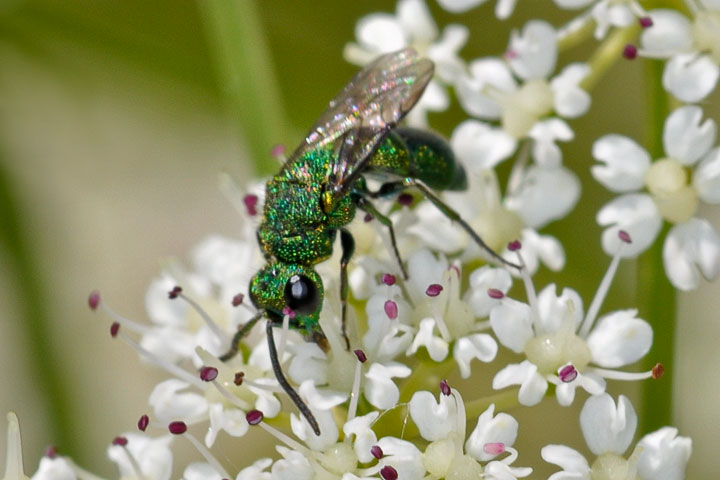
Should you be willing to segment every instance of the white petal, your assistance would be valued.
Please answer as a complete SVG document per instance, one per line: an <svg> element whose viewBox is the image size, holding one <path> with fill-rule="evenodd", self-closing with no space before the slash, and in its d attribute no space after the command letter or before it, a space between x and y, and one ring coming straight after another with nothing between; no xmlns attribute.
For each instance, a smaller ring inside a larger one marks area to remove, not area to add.
<svg viewBox="0 0 720 480"><path fill-rule="evenodd" d="M497 354L498 346L494 339L490 335L479 333L459 338L456 342L453 349L453 356L458 365L460 372L462 378L469 378L471 373L470 364L472 360L476 358L483 362L489 362L493 360Z"/></svg>
<svg viewBox="0 0 720 480"><path fill-rule="evenodd" d="M575 118L586 113L590 106L591 98L589 94L581 88L580 83L590 72L590 66L584 63L573 63L564 68L562 72L551 81L551 86L554 93L554 106L555 110L559 115L570 118Z"/></svg>
<svg viewBox="0 0 720 480"><path fill-rule="evenodd" d="M508 447L511 447L517 439L518 427L518 423L511 415L504 413L494 414L495 405L491 404L478 418L476 426L468 438L465 444L465 448L467 453L477 460L485 462L493 459L497 456L486 452L484 448L487 443L502 443Z"/></svg>
<svg viewBox="0 0 720 480"><path fill-rule="evenodd" d="M439 400L436 400L433 394L427 391L418 391L413 394L409 404L409 412L421 435L425 440L434 441L446 438L456 427L456 421L457 409L454 400L444 394L440 394Z"/></svg>
<svg viewBox="0 0 720 480"><path fill-rule="evenodd" d="M542 399L548 387L548 383L537 371L537 366L526 360L519 364L510 364L498 372L493 379L493 389L501 389L511 385L521 385L518 397L520 403L527 406L537 405Z"/></svg>
<svg viewBox="0 0 720 480"><path fill-rule="evenodd" d="M246 413L240 409L233 407L226 410L221 403L212 403L209 408L210 424L205 439L205 443L207 447L212 447L219 432L223 430L232 436L240 437L246 434L249 429L249 424L246 418Z"/></svg>
<svg viewBox="0 0 720 480"><path fill-rule="evenodd" d="M513 13L517 0L497 0L495 11L495 14L498 19L504 20L508 18Z"/></svg>
<svg viewBox="0 0 720 480"><path fill-rule="evenodd" d="M170 446L172 439L170 435L154 438L139 434L129 433L122 435L128 439L127 447L115 446L110 446L107 451L108 457L117 464L121 478L137 478L135 465L130 462L125 448L129 449L130 453L139 467L143 478L153 480L169 480L172 472L173 462L173 456Z"/></svg>
<svg viewBox="0 0 720 480"><path fill-rule="evenodd" d="M613 192L628 192L643 188L645 183L645 176L651 163L651 158L648 152L635 141L625 136L614 134L610 134L602 137L593 144L593 157L603 164L591 166L591 173L596 180Z"/></svg>
<svg viewBox="0 0 720 480"><path fill-rule="evenodd" d="M515 73L520 77L526 80L540 78L547 78L555 67L557 56L557 38L555 30L549 23L539 20L531 20L525 25L521 34L516 31L513 32L508 50L510 54L509 64Z"/></svg>
<svg viewBox="0 0 720 480"><path fill-rule="evenodd" d="M477 317L482 318L488 316L492 308L500 304L500 300L492 298L488 295L488 289L497 289L506 294L512 285L512 278L509 272L503 268L496 268L488 266L484 266L473 271L470 275L469 279L470 287L465 299L468 303Z"/></svg>
<svg viewBox="0 0 720 480"><path fill-rule="evenodd" d="M31 480L75 480L78 478L72 465L69 460L63 457L59 456L51 458L46 456L42 456L37 472L31 478ZM28 477L21 472L11 473L6 472L2 480L27 480Z"/></svg>
<svg viewBox="0 0 720 480"><path fill-rule="evenodd" d="M164 422L168 422L180 419L189 423L192 423L204 417L208 408L208 403L204 396L193 392L180 392L190 387L188 383L175 379L171 379L160 383L154 388L149 397L149 403L153 409L158 420Z"/></svg>
<svg viewBox="0 0 720 480"><path fill-rule="evenodd" d="M692 46L692 25L689 19L675 10L663 9L657 9L647 12L653 22L652 28L643 29L641 36L641 44L643 49L649 52L651 56L669 57L677 53L688 51Z"/></svg>
<svg viewBox="0 0 720 480"><path fill-rule="evenodd" d="M391 437L384 437L377 441L385 456L380 460L379 465L390 465L397 470L399 479L418 480L424 479L425 469L423 465L423 456L416 446L407 441Z"/></svg>
<svg viewBox="0 0 720 480"><path fill-rule="evenodd" d="M426 43L430 43L438 37L438 29L427 5L423 0L400 0L397 5L397 16L404 31L412 38L413 42Z"/></svg>
<svg viewBox="0 0 720 480"><path fill-rule="evenodd" d="M629 309L614 312L601 318L587 339L587 343L593 355L592 361L599 366L607 368L615 368L631 364L644 356L652 346L653 332L649 324L644 319L636 318L637 310Z"/></svg>
<svg viewBox="0 0 720 480"><path fill-rule="evenodd" d="M473 8L485 2L487 0L438 0L438 4L443 8L449 12L454 13L461 13Z"/></svg>
<svg viewBox="0 0 720 480"><path fill-rule="evenodd" d="M390 52L401 49L406 46L407 42L406 36L399 21L395 16L388 14L371 14L359 20L356 25L356 37L362 46L376 54Z"/></svg>
<svg viewBox="0 0 720 480"><path fill-rule="evenodd" d="M679 54L672 57L667 63L664 71L662 80L664 88L670 92L676 97L684 102L693 103L698 102L703 99L713 91L720 76L720 68L709 55L701 55L694 53Z"/></svg>
<svg viewBox="0 0 720 480"><path fill-rule="evenodd" d="M587 461L582 454L571 448L563 445L551 444L541 448L541 456L547 462L560 466L564 472L559 472L550 476L548 480L569 480L573 479L580 480L590 480L590 474L591 470Z"/></svg>
<svg viewBox="0 0 720 480"><path fill-rule="evenodd" d="M577 9L582 8L589 5L596 0L554 0L554 3L561 8L566 9Z"/></svg>
<svg viewBox="0 0 720 480"><path fill-rule="evenodd" d="M420 323L419 329L411 345L406 352L407 355L412 355L416 353L420 346L425 346L431 359L436 362L441 362L446 358L449 352L449 344L439 336L433 334L436 323L435 319L431 318L424 318Z"/></svg>
<svg viewBox="0 0 720 480"><path fill-rule="evenodd" d="M386 365L373 363L368 371L365 375L366 381L364 392L366 399L374 406L379 409L386 409L395 405L399 398L399 389L391 379L395 377L403 378L408 377L411 373L410 368L402 364L393 362Z"/></svg>
<svg viewBox="0 0 720 480"><path fill-rule="evenodd" d="M714 280L720 273L720 236L713 226L705 219L692 218L687 222L676 225L671 229L666 238L663 249L663 259L667 275L674 286L682 290L690 290L699 286L701 273L707 280Z"/></svg>
<svg viewBox="0 0 720 480"><path fill-rule="evenodd" d="M490 313L490 320L491 326L498 339L503 345L517 353L522 353L526 344L534 335L532 326L532 313L528 305L508 298L505 298L500 306L493 309Z"/></svg>
<svg viewBox="0 0 720 480"><path fill-rule="evenodd" d="M598 213L596 219L599 225L609 227L604 230L602 236L603 250L610 255L614 255L623 244L621 256L627 258L637 256L648 248L656 238L662 226L662 219L654 202L648 194L628 194L619 197L606 204ZM618 237L619 229L628 232L632 240L632 244L624 244Z"/></svg>
<svg viewBox="0 0 720 480"><path fill-rule="evenodd" d="M492 127L485 123L471 119L463 122L454 130L450 141L453 151L464 166L474 171L493 168L499 163L509 157L515 150L517 142L513 137L500 128Z"/></svg>
<svg viewBox="0 0 720 480"><path fill-rule="evenodd" d="M273 461L269 458L261 458L249 466L242 469L235 478L235 480L271 480L270 472L266 472L265 470L272 465Z"/></svg>
<svg viewBox="0 0 720 480"><path fill-rule="evenodd" d="M306 342L291 346L291 350L294 355L287 371L288 376L294 381L299 384L308 379L313 380L316 385L323 385L327 383L328 367L327 356L317 344Z"/></svg>
<svg viewBox="0 0 720 480"><path fill-rule="evenodd" d="M435 43L428 48L427 55L435 64L435 73L444 83L453 84L457 80L466 69L465 61L461 59L458 55L459 50L465 45L469 36L469 29L465 25L457 24L451 24L444 28L441 38Z"/></svg>
<svg viewBox="0 0 720 480"><path fill-rule="evenodd" d="M563 327L571 331L575 331L582 321L583 317L583 304L582 299L576 291L570 288L564 288L559 297L556 292L556 285L553 283L545 287L538 296L538 320L535 325L535 334L539 335L547 333L556 333Z"/></svg>
<svg viewBox="0 0 720 480"><path fill-rule="evenodd" d="M542 167L560 167L562 160L562 153L556 142L559 140L567 142L574 138L574 133L567 123L562 119L556 117L552 117L535 123L528 133L528 136L533 139L532 156L536 163Z"/></svg>
<svg viewBox="0 0 720 480"><path fill-rule="evenodd" d="M182 476L183 480L222 480L222 475L216 471L214 467L207 463L201 462L195 462L188 465L185 469Z"/></svg>
<svg viewBox="0 0 720 480"><path fill-rule="evenodd" d="M585 440L590 450L597 455L608 453L613 453L621 455L626 451L634 435L637 424L637 416L631 403L623 394L619 396L617 406L609 394L606 393L588 398L581 412L580 421Z"/></svg>
<svg viewBox="0 0 720 480"><path fill-rule="evenodd" d="M289 449L283 446L277 446L277 450L282 454L284 458L277 461L273 464L271 469L272 475L272 480L313 480L316 476L314 471L309 461L303 453Z"/></svg>
<svg viewBox="0 0 720 480"><path fill-rule="evenodd" d="M720 148L715 148L708 153L699 163L695 169L693 176L692 183L700 198L705 202L715 204L720 203Z"/></svg>
<svg viewBox="0 0 720 480"><path fill-rule="evenodd" d="M685 165L693 164L709 151L715 141L716 135L716 123L710 118L701 124L703 115L702 108L695 106L685 106L677 109L667 118L664 129L663 138L664 147L669 156Z"/></svg>
<svg viewBox="0 0 720 480"><path fill-rule="evenodd" d="M520 215L529 227L540 228L550 222L564 217L573 209L580 196L580 183L578 177L570 170L562 166L555 168L545 168L534 165L528 168L520 188L512 193L506 200L506 206Z"/></svg>
<svg viewBox="0 0 720 480"><path fill-rule="evenodd" d="M348 438L351 435L355 435L354 445L354 449L359 461L363 463L368 463L374 458L371 452L371 448L377 443L377 436L371 428L371 426L379 414L376 410L365 415L353 418L344 424L343 431Z"/></svg>
<svg viewBox="0 0 720 480"><path fill-rule="evenodd" d="M638 442L638 448L642 448L638 462L638 472L643 479L664 480L681 480L685 478L685 470L692 451L692 440L687 437L678 436L678 430L673 427L665 427L646 435Z"/></svg>

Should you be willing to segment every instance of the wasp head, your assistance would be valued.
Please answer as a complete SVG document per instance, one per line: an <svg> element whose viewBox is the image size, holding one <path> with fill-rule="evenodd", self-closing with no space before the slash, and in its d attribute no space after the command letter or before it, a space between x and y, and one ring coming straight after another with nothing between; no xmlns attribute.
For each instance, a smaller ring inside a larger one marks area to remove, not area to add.
<svg viewBox="0 0 720 480"><path fill-rule="evenodd" d="M280 262L271 262L264 267L252 278L249 289L252 302L257 308L266 310L271 318L275 320L281 320L285 314L290 314L290 326L295 328L307 336L311 336L320 331L319 316L323 301L323 286L321 278L312 267L295 264L287 264Z"/></svg>

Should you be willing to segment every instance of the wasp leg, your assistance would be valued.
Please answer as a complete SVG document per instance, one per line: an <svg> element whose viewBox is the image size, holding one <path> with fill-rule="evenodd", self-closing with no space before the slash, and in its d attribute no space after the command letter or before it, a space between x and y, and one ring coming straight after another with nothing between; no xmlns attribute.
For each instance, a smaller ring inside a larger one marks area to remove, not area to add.
<svg viewBox="0 0 720 480"><path fill-rule="evenodd" d="M341 236L342 255L340 265L340 296L342 309L341 326L342 335L346 344L346 350L350 351L350 342L347 333L347 307L349 290L348 287L348 279L347 266L351 257L354 253L355 245L354 240L350 232L343 228L340 232Z"/></svg>
<svg viewBox="0 0 720 480"><path fill-rule="evenodd" d="M362 210L376 218L382 224L388 228L389 232L392 250L400 268L404 279L408 280L408 275L404 265L397 246L395 234L391 219L379 211L373 204L363 197L360 197L357 203L358 207ZM369 192L371 195L376 192Z"/></svg>
<svg viewBox="0 0 720 480"><path fill-rule="evenodd" d="M453 221L455 221L465 230L478 245L492 256L496 260L505 265L513 267L520 270L521 266L514 263L510 262L502 257L487 245L482 239L467 222L463 220L457 212L444 202L426 185L422 181L409 177L403 179L402 183L406 188L415 187L429 200L446 216ZM395 183L388 185L397 185Z"/></svg>
<svg viewBox="0 0 720 480"><path fill-rule="evenodd" d="M234 357L238 353L241 340L264 315L265 311L261 310L247 322L239 327L232 339L229 349L226 353L219 357L220 360L224 362Z"/></svg>
<svg viewBox="0 0 720 480"><path fill-rule="evenodd" d="M273 334L273 321L269 318L266 324L266 334L268 341L269 353L273 370L277 380L280 385L295 404L306 419L317 436L321 434L319 426L315 418L309 408L300 397L299 395L289 383L283 373L280 364Z"/></svg>

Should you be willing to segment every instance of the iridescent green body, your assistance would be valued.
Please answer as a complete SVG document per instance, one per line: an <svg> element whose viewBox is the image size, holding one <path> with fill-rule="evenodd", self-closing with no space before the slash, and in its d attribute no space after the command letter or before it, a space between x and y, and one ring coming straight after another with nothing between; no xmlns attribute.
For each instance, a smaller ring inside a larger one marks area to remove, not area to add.
<svg viewBox="0 0 720 480"><path fill-rule="evenodd" d="M360 181L338 199L326 196L333 167L337 164L336 150L332 144L310 151L285 166L280 173L267 182L263 218L258 231L258 239L268 263L251 281L250 290L251 298L257 308L265 309L276 320L282 318L286 306L286 284L294 275L305 275L317 286L320 304L310 311L296 313L290 324L310 337L320 331L319 320L323 290L322 282L312 266L327 259L332 255L337 232L354 218L359 200L370 193L363 189L366 182ZM418 179L435 189L464 189L466 184L464 170L455 160L450 148L442 138L429 132L414 129L398 128L389 134L363 168L362 173L378 176L384 181L393 182L408 177Z"/></svg>

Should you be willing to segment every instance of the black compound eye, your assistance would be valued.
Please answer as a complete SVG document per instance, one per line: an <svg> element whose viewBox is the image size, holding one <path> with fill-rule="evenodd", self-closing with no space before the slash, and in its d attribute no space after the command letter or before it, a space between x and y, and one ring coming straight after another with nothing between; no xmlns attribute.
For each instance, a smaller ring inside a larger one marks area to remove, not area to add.
<svg viewBox="0 0 720 480"><path fill-rule="evenodd" d="M294 311L299 314L307 314L314 313L318 307L319 297L317 287L314 282L304 275L293 275L286 284L284 294L287 305Z"/></svg>

